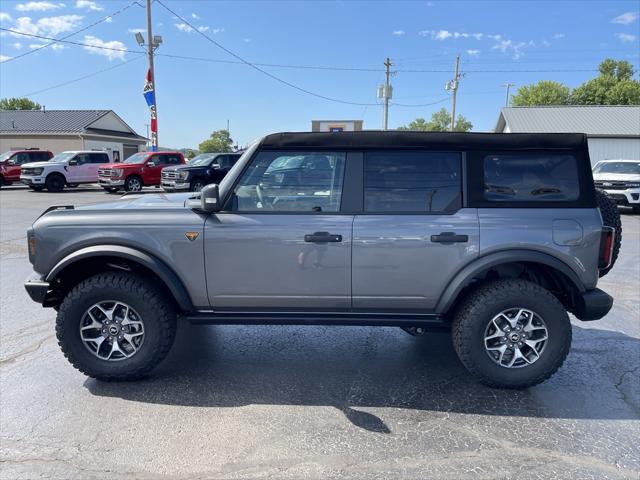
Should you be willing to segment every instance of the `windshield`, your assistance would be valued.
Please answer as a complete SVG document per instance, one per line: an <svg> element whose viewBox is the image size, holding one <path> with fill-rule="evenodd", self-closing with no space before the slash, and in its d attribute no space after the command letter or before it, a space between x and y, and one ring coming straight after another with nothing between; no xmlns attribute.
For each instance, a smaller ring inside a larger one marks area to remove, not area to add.
<svg viewBox="0 0 640 480"><path fill-rule="evenodd" d="M627 174L640 175L640 162L605 162L597 165L594 170L594 173L604 173Z"/></svg>
<svg viewBox="0 0 640 480"><path fill-rule="evenodd" d="M187 163L191 166L204 166L209 164L211 160L211 159L215 157L215 154L200 154L195 157Z"/></svg>
<svg viewBox="0 0 640 480"><path fill-rule="evenodd" d="M14 152L13 151L9 151L0 155L0 162L3 162L7 160L11 157Z"/></svg>
<svg viewBox="0 0 640 480"><path fill-rule="evenodd" d="M148 156L148 152L139 152L129 157L121 163L130 164L135 164L144 163Z"/></svg>
<svg viewBox="0 0 640 480"><path fill-rule="evenodd" d="M69 160L75 156L77 154L74 152L61 152L53 157L48 161L53 162L65 162Z"/></svg>

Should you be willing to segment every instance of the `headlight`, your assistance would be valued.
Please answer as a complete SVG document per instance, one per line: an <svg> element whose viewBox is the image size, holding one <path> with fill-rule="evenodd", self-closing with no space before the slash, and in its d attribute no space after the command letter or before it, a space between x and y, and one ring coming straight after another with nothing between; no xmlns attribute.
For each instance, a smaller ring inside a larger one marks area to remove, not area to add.
<svg viewBox="0 0 640 480"><path fill-rule="evenodd" d="M113 176L117 177L121 177L123 175L124 169L113 169Z"/></svg>
<svg viewBox="0 0 640 480"><path fill-rule="evenodd" d="M41 175L43 171L43 168L35 168L31 170L31 174L34 175Z"/></svg>
<svg viewBox="0 0 640 480"><path fill-rule="evenodd" d="M178 172L178 178L182 180L184 180L188 179L189 175L189 172L187 171L180 171L182 172Z"/></svg>

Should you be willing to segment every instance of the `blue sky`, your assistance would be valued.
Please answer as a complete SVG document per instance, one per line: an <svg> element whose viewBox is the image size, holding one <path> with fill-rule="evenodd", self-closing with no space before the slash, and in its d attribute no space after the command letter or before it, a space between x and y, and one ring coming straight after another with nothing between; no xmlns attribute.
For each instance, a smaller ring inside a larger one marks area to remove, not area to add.
<svg viewBox="0 0 640 480"><path fill-rule="evenodd" d="M451 78L455 56L460 53L462 78L458 100L458 112L469 118L478 132L492 129L505 99L504 82L516 83L516 87L544 79L560 81L573 87L594 76L596 72L548 70L592 70L606 57L630 60L637 69L640 63L638 1L275 1L191 1L163 0L168 7L217 42L247 60L255 63L369 69L373 71L262 67L266 71L303 89L328 97L371 106L336 103L311 96L283 84L245 65L175 58L161 55L175 55L220 60L235 60L157 3L153 7L154 32L165 39L156 56L156 72L160 145L175 147L196 147L212 130L225 128L229 120L232 137L242 145L269 132L310 130L311 119L363 119L365 128L381 128L382 110L376 98L376 87L384 81L383 58L392 58L394 103L390 110L390 129L419 117L429 118L433 112L452 103L443 85ZM50 109L112 109L144 136L149 115L142 94L147 59L142 55L59 43L18 59L10 59L48 42L3 31L0 40L0 92L1 97L26 95ZM0 0L1 27L57 39L89 25L132 3L128 0L80 0L14 1ZM72 41L118 49L139 50L132 31L145 28L145 9L134 5L106 21L68 38ZM89 78L58 88L50 87L107 69ZM404 106L439 102L430 106Z"/></svg>

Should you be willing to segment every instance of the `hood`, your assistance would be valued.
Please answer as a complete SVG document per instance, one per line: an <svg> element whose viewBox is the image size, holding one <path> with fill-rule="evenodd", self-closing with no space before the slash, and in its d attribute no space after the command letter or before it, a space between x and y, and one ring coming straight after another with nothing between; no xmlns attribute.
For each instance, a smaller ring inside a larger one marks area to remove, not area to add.
<svg viewBox="0 0 640 480"><path fill-rule="evenodd" d="M145 163L129 164L128 164L120 162L121 163L115 163L103 164L98 168L104 169L102 168L118 169L125 168L123 169L132 168L139 168L145 165L143 164Z"/></svg>
<svg viewBox="0 0 640 480"><path fill-rule="evenodd" d="M23 168L33 168L44 167L49 165L56 164L57 165L62 164L66 165L66 162L59 162L45 161L41 161L39 162L35 162L23 164L20 166Z"/></svg>
<svg viewBox="0 0 640 480"><path fill-rule="evenodd" d="M593 176L594 180L599 181L608 181L606 180L615 181L640 181L640 175L634 174L612 173L594 173Z"/></svg>
<svg viewBox="0 0 640 480"><path fill-rule="evenodd" d="M111 202L101 203L76 207L76 210L101 210L124 209L134 209L138 210L151 209L185 208L185 201L194 193L185 193L155 194L142 194L126 195L117 201Z"/></svg>
<svg viewBox="0 0 640 480"><path fill-rule="evenodd" d="M163 171L168 170L168 171L172 171L181 170L179 171L188 170L199 170L208 168L212 168L209 166L204 165L198 166L197 166L186 164L181 164L179 165L175 165L167 167L164 168Z"/></svg>

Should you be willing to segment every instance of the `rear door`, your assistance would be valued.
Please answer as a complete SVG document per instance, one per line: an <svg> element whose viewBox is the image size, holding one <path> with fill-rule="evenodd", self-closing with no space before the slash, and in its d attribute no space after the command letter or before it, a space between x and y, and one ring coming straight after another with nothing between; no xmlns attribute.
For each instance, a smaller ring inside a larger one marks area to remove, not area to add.
<svg viewBox="0 0 640 480"><path fill-rule="evenodd" d="M108 154L100 152L101 153L89 153L89 162L87 166L87 181L97 182L98 178L98 171L100 167L106 164L110 163Z"/></svg>
<svg viewBox="0 0 640 480"><path fill-rule="evenodd" d="M463 208L463 181L462 154L457 152L411 151L379 151L364 152L364 200L363 213L355 217L353 228L353 309L359 310L428 312L433 309L448 282L462 265L478 255L479 237L479 223L476 209Z"/></svg>
<svg viewBox="0 0 640 480"><path fill-rule="evenodd" d="M261 151L253 158L233 190L224 210L207 218L205 226L205 254L208 294L213 309L256 310L264 311L306 309L348 311L351 305L351 234L353 215L341 213L346 156L345 152Z"/></svg>

